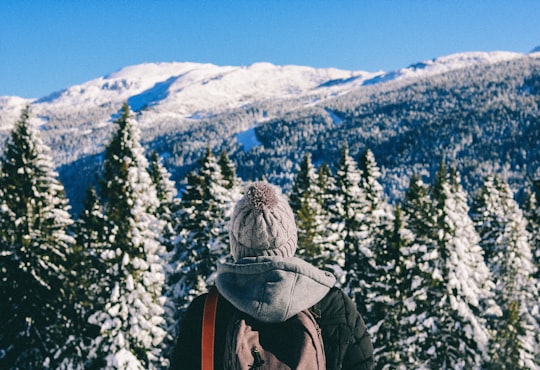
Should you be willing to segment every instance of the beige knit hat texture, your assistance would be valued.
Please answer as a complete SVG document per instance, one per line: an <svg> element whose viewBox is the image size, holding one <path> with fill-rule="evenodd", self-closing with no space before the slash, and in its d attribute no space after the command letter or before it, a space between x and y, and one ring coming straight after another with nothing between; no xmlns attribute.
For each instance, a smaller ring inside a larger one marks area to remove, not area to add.
<svg viewBox="0 0 540 370"><path fill-rule="evenodd" d="M232 215L229 234L231 253L234 259L238 260L244 257L269 256L277 256L290 257L294 256L297 245L297 230L293 213L287 200L278 189L265 182L256 182L249 187L244 196L236 204Z"/></svg>

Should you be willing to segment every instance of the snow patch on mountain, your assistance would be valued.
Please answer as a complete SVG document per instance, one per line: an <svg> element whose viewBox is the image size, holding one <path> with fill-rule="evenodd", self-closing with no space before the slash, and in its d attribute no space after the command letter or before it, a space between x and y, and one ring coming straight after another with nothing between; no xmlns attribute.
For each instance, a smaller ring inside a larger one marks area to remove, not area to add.
<svg viewBox="0 0 540 370"><path fill-rule="evenodd" d="M329 116L332 121L334 125L339 125L343 123L343 119L339 117L336 113L329 109L325 109L325 110Z"/></svg>

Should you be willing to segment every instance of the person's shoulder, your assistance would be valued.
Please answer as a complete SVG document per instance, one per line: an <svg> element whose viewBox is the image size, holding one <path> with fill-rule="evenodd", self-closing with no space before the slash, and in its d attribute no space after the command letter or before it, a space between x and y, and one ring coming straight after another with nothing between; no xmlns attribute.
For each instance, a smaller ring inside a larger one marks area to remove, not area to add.
<svg viewBox="0 0 540 370"><path fill-rule="evenodd" d="M320 312L322 317L327 317L340 318L350 321L354 320L353 318L357 313L356 306L353 301L349 298L343 290L334 286L330 290L316 306L316 307Z"/></svg>
<svg viewBox="0 0 540 370"><path fill-rule="evenodd" d="M202 310L205 304L208 293L202 293L193 299L191 303L189 304L188 309L189 310L195 310L197 311Z"/></svg>
<svg viewBox="0 0 540 370"><path fill-rule="evenodd" d="M196 312L202 313L203 312L207 297L210 293L206 292L199 295L192 300L188 307L188 312L190 311L195 313ZM234 308L230 302L218 292L217 311L219 315L222 311L228 312L234 309Z"/></svg>
<svg viewBox="0 0 540 370"><path fill-rule="evenodd" d="M345 292L341 289L337 287L332 287L329 291L321 300L318 304L321 308L334 309L339 309L344 308L355 307L354 303Z"/></svg>

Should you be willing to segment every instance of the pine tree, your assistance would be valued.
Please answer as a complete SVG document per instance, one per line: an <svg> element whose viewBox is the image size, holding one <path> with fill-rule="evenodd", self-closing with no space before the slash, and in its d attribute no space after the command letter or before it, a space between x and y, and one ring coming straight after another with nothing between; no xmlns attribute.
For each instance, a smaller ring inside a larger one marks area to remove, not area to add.
<svg viewBox="0 0 540 370"><path fill-rule="evenodd" d="M87 191L83 206L83 210L76 223L76 237L77 245L81 248L91 257L99 257L102 252L108 245L108 241L107 237L111 234L111 225L106 218L102 204L96 189L94 186L90 186ZM91 263L97 268L99 264L98 262Z"/></svg>
<svg viewBox="0 0 540 370"><path fill-rule="evenodd" d="M179 205L178 193L174 181L171 180L170 174L161 161L157 152L153 152L151 156L148 170L153 184L156 187L157 197L159 204L154 214L163 222L160 242L165 246L170 253L172 251L175 237L175 230L178 222L175 215L179 210L180 204Z"/></svg>
<svg viewBox="0 0 540 370"><path fill-rule="evenodd" d="M322 234L321 225L324 221L325 214L322 203L321 190L318 186L318 179L316 171L311 161L311 157L308 152L304 157L297 173L294 179L292 191L289 197L289 201L296 217L297 228L298 232L298 254L308 261L312 263L322 258L323 252L320 244L326 236Z"/></svg>
<svg viewBox="0 0 540 370"><path fill-rule="evenodd" d="M490 323L494 332L490 345L490 368L505 369L531 369L540 367L540 363L536 361L540 356L536 335L539 327L531 313L538 309L540 298L537 283L533 277L534 267L529 237L526 227L526 221L517 203L513 198L513 193L506 181L495 176L490 176L485 180L484 185L476 201L475 212L475 222L481 238L480 244L485 252L486 262L490 268L495 282L495 299L502 311L502 316L493 318Z"/></svg>
<svg viewBox="0 0 540 370"><path fill-rule="evenodd" d="M103 182L104 208L106 218L113 226L107 238L109 245L100 255L107 267L107 277L97 282L105 291L110 292L105 302L99 302L104 308L93 313L90 318L90 323L100 326L100 335L96 339L92 354L96 357L96 365L100 360L105 362L97 366L109 369L146 369L157 368L165 364L159 346L165 337L162 289L165 280L163 255L166 249L157 241L162 225L155 216L155 211L159 204L155 188L148 173L148 162L144 155L144 150L140 144L139 131L126 104L116 122L118 130L107 148L104 164Z"/></svg>
<svg viewBox="0 0 540 370"><path fill-rule="evenodd" d="M224 187L229 190L232 190L236 186L237 186L240 181L236 176L236 171L234 165L230 161L226 151L222 151L218 160L218 164L219 164L224 183Z"/></svg>
<svg viewBox="0 0 540 370"><path fill-rule="evenodd" d="M388 217L387 213L390 211L386 206L384 200L383 188L379 181L381 175L381 171L377 164L373 153L370 149L366 149L361 156L359 160L359 166L361 173L361 179L360 184L366 195L369 206L369 211L373 219Z"/></svg>
<svg viewBox="0 0 540 370"><path fill-rule="evenodd" d="M366 293L369 292L372 275L374 271L372 251L363 242L367 237L367 230L361 228L364 224L367 211L367 204L366 197L360 185L362 175L353 158L349 155L348 146L344 145L336 174L336 187L334 197L335 203L332 209L334 223L337 227L336 231L340 237L342 244L340 248L343 257L338 257L338 261L343 259L346 276L345 286L346 292L354 299L361 314L366 318L369 310ZM374 325L368 321L368 325Z"/></svg>
<svg viewBox="0 0 540 370"><path fill-rule="evenodd" d="M387 308L392 305L391 301L395 299L393 295L393 287L387 284L395 284L394 277L388 272L396 270L399 259L399 248L390 248L388 243L400 243L395 239L392 210L386 202L382 186L379 181L381 173L371 150L366 149L359 160L359 168L361 172L360 187L365 197L364 216L360 225L362 237L360 241L360 249L371 251L372 257L369 264L360 267L363 271L362 278L370 289L363 292L368 306L366 321L372 325L376 325L379 321L385 319Z"/></svg>
<svg viewBox="0 0 540 370"><path fill-rule="evenodd" d="M0 301L0 367L4 369L61 367L60 360L64 351L69 351L65 345L73 331L73 323L68 315L72 311L67 305L68 287L67 283L77 272L66 269L71 257L74 240L67 232L73 222L69 213L69 206L48 150L29 120L29 108L26 108L11 132L1 161L0 186Z"/></svg>
<svg viewBox="0 0 540 370"><path fill-rule="evenodd" d="M320 190L321 188L321 195L323 199L323 205L325 209L329 209L331 204L334 204L331 196L334 191L335 193L335 180L333 174L329 167L326 163L322 163L318 168L317 173L317 183Z"/></svg>
<svg viewBox="0 0 540 370"><path fill-rule="evenodd" d="M166 300L164 306L165 311L164 316L167 335L160 345L165 358L170 358L173 350L176 338L176 324L177 308L176 303L171 296L171 276L175 273L170 263L177 238L176 231L181 225L177 216L180 209L180 202L175 184L171 179L171 175L161 161L157 152L153 152L150 158L149 172L152 182L156 188L159 205L156 210L155 214L162 222L163 226L162 231L159 237L161 244L165 246L167 250L166 263L166 283L163 290Z"/></svg>
<svg viewBox="0 0 540 370"><path fill-rule="evenodd" d="M315 191L313 188L315 184L315 169L312 162L310 153L305 153L302 160L299 165L293 183L291 191L289 195L289 204L296 215L302 206L302 200L305 196L307 192L314 193Z"/></svg>
<svg viewBox="0 0 540 370"><path fill-rule="evenodd" d="M322 163L317 170L317 185L319 192L317 198L318 202L321 206L321 216L318 225L318 231L315 241L319 246L321 253L320 257L316 258L314 261L319 267L332 270L337 279L338 286L344 282L345 274L343 269L344 265L344 260L340 264L340 243L339 236L335 231L335 227L333 221L332 209L335 204L336 184L332 172L326 163Z"/></svg>
<svg viewBox="0 0 540 370"><path fill-rule="evenodd" d="M225 232L225 213L230 204L228 199L228 195L220 166L209 148L207 148L206 152L200 163L200 168L198 172L193 172L187 176L187 185L183 192L181 204L182 212L180 216L183 230L180 234L185 236L183 240L183 248L198 257L196 275L203 278L205 282L215 271L215 266L218 259L227 253L228 236Z"/></svg>
<svg viewBox="0 0 540 370"><path fill-rule="evenodd" d="M376 369L407 369L409 343L403 340L410 336L409 323L403 320L408 308L409 299L411 290L407 280L406 251L410 249L413 238L412 233L407 229L401 208L397 206L394 211L393 226L386 235L386 264L380 271L381 277L376 288L379 294L377 307L379 311L380 319L376 325L370 329L374 347L374 356L377 360Z"/></svg>
<svg viewBox="0 0 540 370"><path fill-rule="evenodd" d="M428 185L426 185L418 175L414 175L411 180L402 205L404 223L401 253L403 260L403 279L402 290L403 310L400 322L403 353L403 364L410 368L425 368L429 366L433 351L432 339L436 328L433 324L437 322L437 312L432 309L433 303L440 299L439 289L430 289L439 285L441 278L437 263L439 258L437 242L437 232L435 212Z"/></svg>
<svg viewBox="0 0 540 370"><path fill-rule="evenodd" d="M229 242L227 225L229 221L233 206L240 196L238 180L234 180L235 185L230 191L225 187L231 182L225 180L221 172L222 167L208 147L200 162L200 168L187 175L187 184L182 194L180 210L177 216L180 221L179 228L176 232L178 239L171 262L172 273L169 279L170 290L167 297L179 308L175 317L175 325L171 330L175 333L183 318L183 313L193 298L205 291L215 278L217 261L227 259Z"/></svg>
<svg viewBox="0 0 540 370"><path fill-rule="evenodd" d="M72 311L69 316L73 318L74 333L67 345L73 350L63 356L63 368L70 369L86 368L92 363L88 360L90 351L93 346L93 341L99 333L99 327L90 323L89 318L92 313L104 307L98 303L103 302L108 298L108 293L98 290L95 281L101 281L104 286L110 286L103 279L107 278L106 267L101 257L101 253L107 245L107 231L110 227L104 220L103 210L94 187L92 185L88 190L85 198L83 211L74 226L76 239L73 249L72 257L68 266L68 270L77 272L70 280L67 300ZM104 296L100 297L100 291Z"/></svg>
<svg viewBox="0 0 540 370"><path fill-rule="evenodd" d="M479 368L486 357L489 336L486 327L485 321L482 317L482 309L492 296L492 285L490 273L484 262L483 252L478 244L480 240L469 214L466 194L461 187L459 176L455 170L447 171L444 165L440 166L432 191L435 209L438 257L432 273L433 280L430 294L432 298L429 316L434 320L429 323L433 328L429 340L431 346L426 353L431 356L428 367L443 369L470 368Z"/></svg>

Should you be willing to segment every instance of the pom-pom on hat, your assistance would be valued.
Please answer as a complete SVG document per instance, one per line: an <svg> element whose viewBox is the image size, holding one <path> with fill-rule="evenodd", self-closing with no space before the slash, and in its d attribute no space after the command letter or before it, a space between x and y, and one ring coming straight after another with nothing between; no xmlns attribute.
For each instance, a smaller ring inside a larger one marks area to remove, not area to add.
<svg viewBox="0 0 540 370"><path fill-rule="evenodd" d="M231 253L235 261L244 257L269 256L277 256L290 257L294 256L297 245L297 231L294 216L287 199L277 189L265 182L256 182L249 187L244 196L236 204L232 215L229 234L230 240Z"/></svg>

